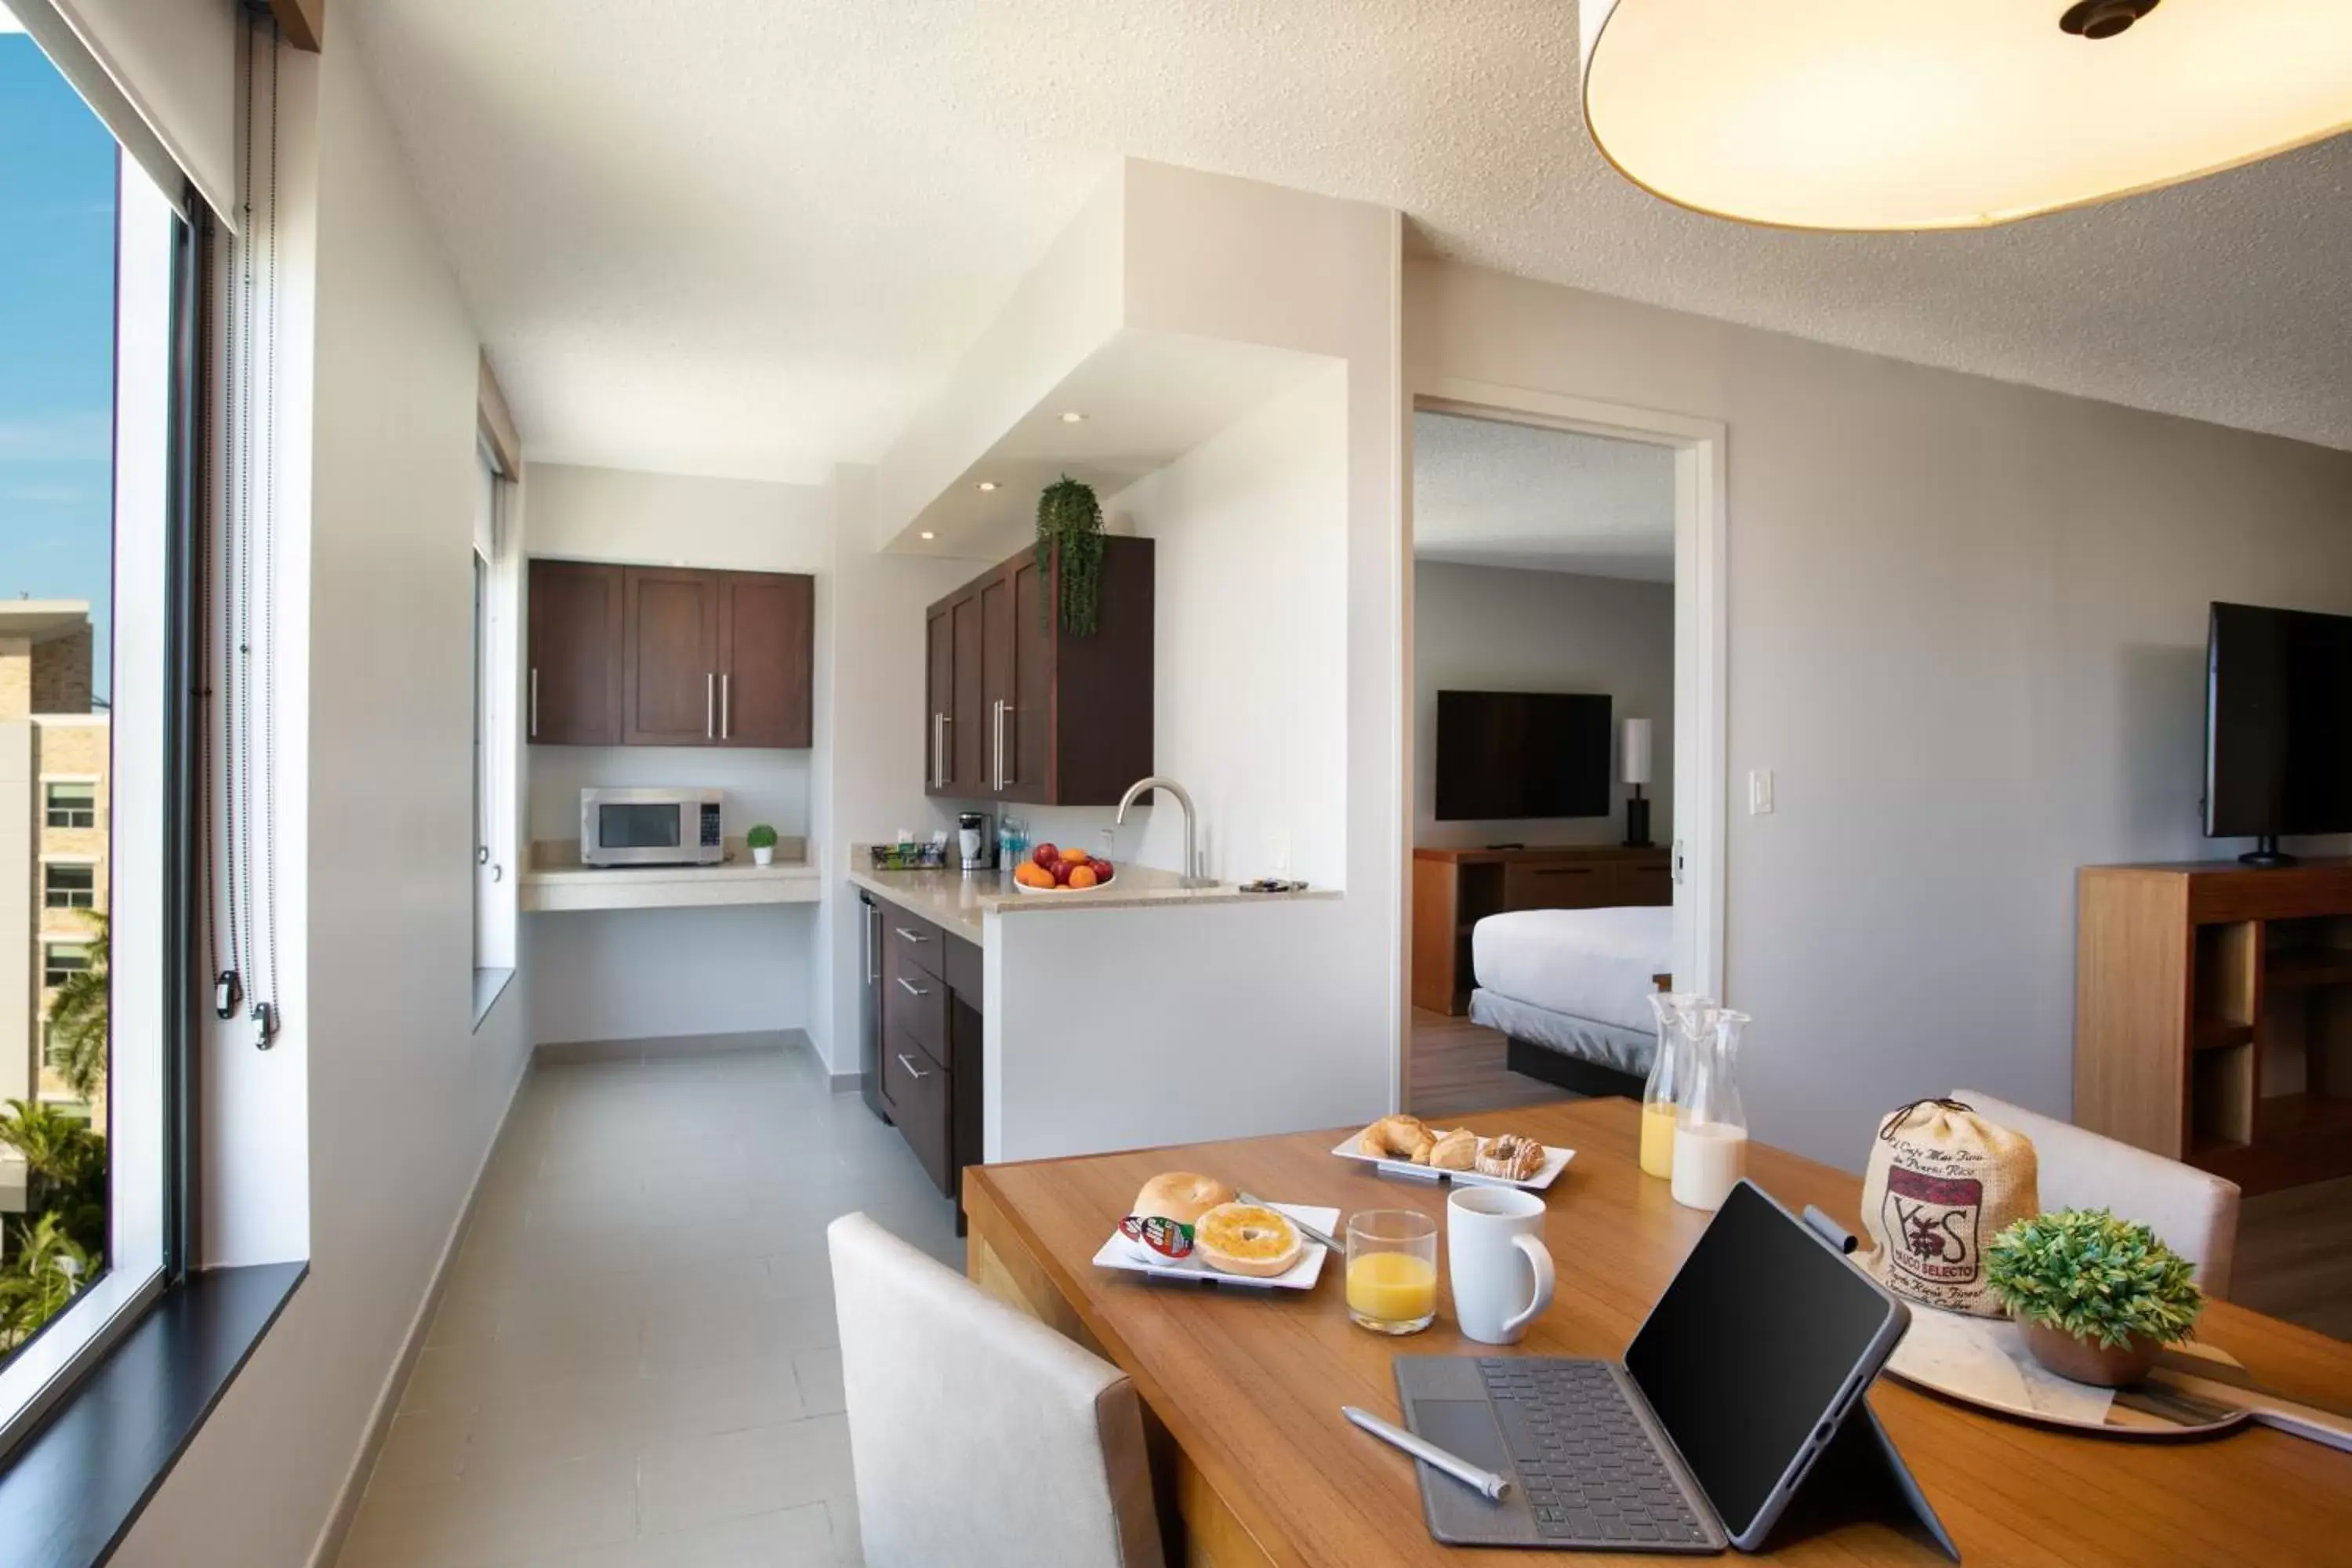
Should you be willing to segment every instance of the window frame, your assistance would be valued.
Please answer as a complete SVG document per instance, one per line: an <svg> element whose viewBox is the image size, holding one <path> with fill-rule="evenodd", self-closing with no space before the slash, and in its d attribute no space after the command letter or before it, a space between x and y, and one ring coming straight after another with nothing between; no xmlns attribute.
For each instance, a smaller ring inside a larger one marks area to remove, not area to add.
<svg viewBox="0 0 2352 1568"><path fill-rule="evenodd" d="M474 711L472 1019L477 1032L514 975L520 938L514 782L520 774L519 727L515 720L520 655L518 629L520 570L515 556L511 514L516 479L486 427L476 432L477 475L470 566L474 588L471 679Z"/></svg>
<svg viewBox="0 0 2352 1568"><path fill-rule="evenodd" d="M69 831L103 831L99 825L98 784L101 782L96 775L44 773L40 780L42 790L42 826L45 830ZM54 790L60 784L86 786L91 792L88 806L68 805L63 808L68 815L87 814L90 820L85 823L55 821L54 816L61 809L51 801Z"/></svg>
<svg viewBox="0 0 2352 1568"><path fill-rule="evenodd" d="M75 912L97 912L97 861L84 857L63 855L43 856L40 861L41 874L42 910ZM68 901L59 902L56 895L60 890L53 886L53 873L62 870L88 872L89 883L84 888L65 888ZM70 901L78 894L80 901Z"/></svg>

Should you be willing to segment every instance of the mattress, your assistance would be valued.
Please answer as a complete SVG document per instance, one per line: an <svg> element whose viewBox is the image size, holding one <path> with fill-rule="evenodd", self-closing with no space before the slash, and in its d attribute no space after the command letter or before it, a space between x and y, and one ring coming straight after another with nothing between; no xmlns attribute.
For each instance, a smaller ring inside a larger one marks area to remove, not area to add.
<svg viewBox="0 0 2352 1568"><path fill-rule="evenodd" d="M1523 1003L1482 988L1473 991L1468 1010L1472 1021L1517 1039L1641 1078L1647 1075L1655 1053L1654 1028L1637 1031Z"/></svg>
<svg viewBox="0 0 2352 1568"><path fill-rule="evenodd" d="M1655 1019L1648 999L1655 990L1654 976L1671 968L1673 909L1664 906L1514 911L1480 920L1473 931L1473 964L1476 987L1532 1006L1654 1037Z"/></svg>

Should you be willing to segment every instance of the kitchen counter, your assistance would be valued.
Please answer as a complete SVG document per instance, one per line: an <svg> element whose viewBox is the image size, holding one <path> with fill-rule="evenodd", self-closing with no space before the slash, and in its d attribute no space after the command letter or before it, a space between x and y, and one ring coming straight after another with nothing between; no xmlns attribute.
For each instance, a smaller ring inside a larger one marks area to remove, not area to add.
<svg viewBox="0 0 2352 1568"><path fill-rule="evenodd" d="M1051 894L1017 892L1006 870L969 875L954 870L875 870L865 845L850 846L848 879L855 885L978 944L983 942L985 916L992 911L1005 915L1195 905L1276 902L1300 899L1337 898L1337 893L1313 890L1297 894L1255 894L1225 882L1187 889L1175 872L1126 863L1118 866L1112 884L1099 889Z"/></svg>
<svg viewBox="0 0 2352 1568"><path fill-rule="evenodd" d="M520 906L526 911L553 912L604 910L819 902L824 883L819 868L808 859L805 840L782 839L770 866L757 866L740 840L730 839L726 847L727 859L719 864L638 867L588 867L579 864L577 840L539 841L532 844L532 867L522 874Z"/></svg>

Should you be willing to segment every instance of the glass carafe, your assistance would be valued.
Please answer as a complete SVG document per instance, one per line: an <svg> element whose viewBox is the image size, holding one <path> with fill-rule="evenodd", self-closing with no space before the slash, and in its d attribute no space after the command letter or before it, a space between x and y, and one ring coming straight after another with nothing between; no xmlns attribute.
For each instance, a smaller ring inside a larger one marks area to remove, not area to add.
<svg viewBox="0 0 2352 1568"><path fill-rule="evenodd" d="M1723 1008L1715 1012L1710 1030L1693 1036L1688 1088L1677 1104L1671 1183L1672 1197L1686 1206L1710 1211L1720 1207L1744 1173L1748 1131L1738 1080L1738 1055L1748 1016Z"/></svg>
<svg viewBox="0 0 2352 1568"><path fill-rule="evenodd" d="M1649 997L1656 1021L1657 1047L1643 1098L1639 1162L1643 1173L1664 1180L1670 1176L1678 1102L1688 1093L1692 1073L1693 1041L1697 1033L1711 1032L1717 1009L1712 999L1696 994L1657 993Z"/></svg>

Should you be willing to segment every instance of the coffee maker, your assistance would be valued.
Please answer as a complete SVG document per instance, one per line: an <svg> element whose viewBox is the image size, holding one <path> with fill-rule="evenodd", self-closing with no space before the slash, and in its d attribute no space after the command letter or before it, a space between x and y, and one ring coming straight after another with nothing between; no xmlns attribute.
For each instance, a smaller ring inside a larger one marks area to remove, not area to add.
<svg viewBox="0 0 2352 1568"><path fill-rule="evenodd" d="M959 826L956 854L959 868L966 874L995 871L998 868L998 848L996 825L991 814L975 811L965 811L959 814Z"/></svg>

